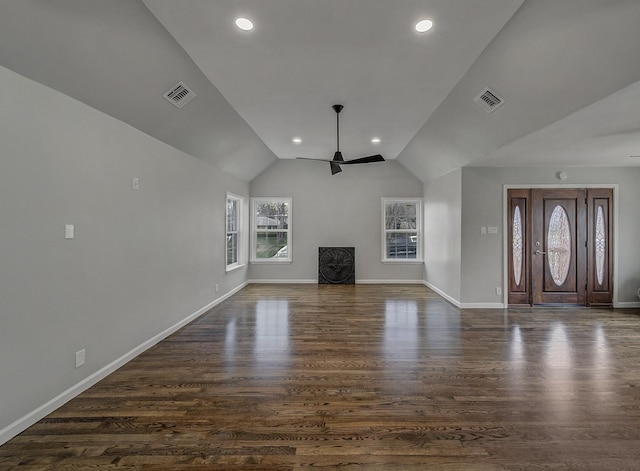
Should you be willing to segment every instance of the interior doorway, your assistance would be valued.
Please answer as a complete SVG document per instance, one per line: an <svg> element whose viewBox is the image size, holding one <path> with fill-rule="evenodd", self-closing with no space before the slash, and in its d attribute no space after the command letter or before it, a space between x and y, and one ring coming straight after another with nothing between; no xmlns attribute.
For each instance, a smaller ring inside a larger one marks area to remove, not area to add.
<svg viewBox="0 0 640 471"><path fill-rule="evenodd" d="M609 188L531 188L508 190L508 232L507 241L508 263L508 304L515 305L567 304L588 305L611 305L613 300L612 260L613 246L613 190Z"/></svg>

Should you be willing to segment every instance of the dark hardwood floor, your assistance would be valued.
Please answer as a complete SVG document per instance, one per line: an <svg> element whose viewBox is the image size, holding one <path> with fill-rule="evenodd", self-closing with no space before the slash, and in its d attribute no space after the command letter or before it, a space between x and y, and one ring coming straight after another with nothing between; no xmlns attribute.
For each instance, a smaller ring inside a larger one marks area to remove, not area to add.
<svg viewBox="0 0 640 471"><path fill-rule="evenodd" d="M578 309L458 310L423 286L340 285L251 285L142 355L0 448L0 470L314 470L331 469L369 471L394 470L640 470L640 319L639 310Z"/></svg>

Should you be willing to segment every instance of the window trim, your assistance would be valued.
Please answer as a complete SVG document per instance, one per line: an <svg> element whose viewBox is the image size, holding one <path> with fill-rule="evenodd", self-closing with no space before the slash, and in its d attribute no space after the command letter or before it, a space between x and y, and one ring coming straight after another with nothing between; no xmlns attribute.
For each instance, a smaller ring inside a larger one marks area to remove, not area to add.
<svg viewBox="0 0 640 471"><path fill-rule="evenodd" d="M382 263L401 263L408 264L423 263L423 238L422 215L422 198L414 197L383 197L381 204L381 259ZM386 229L386 205L389 203L411 203L416 204L416 229ZM416 258L388 258L387 253L387 232L417 232L416 251Z"/></svg>
<svg viewBox="0 0 640 471"><path fill-rule="evenodd" d="M225 251L224 255L225 265L225 272L231 272L244 266L244 224L243 225L244 198L228 191L225 201ZM230 264L227 263L228 244L228 236L229 234L227 220L227 211L229 199L237 201L237 229L235 232L237 235L237 261Z"/></svg>
<svg viewBox="0 0 640 471"><path fill-rule="evenodd" d="M251 254L250 263L255 264L289 264L293 262L292 254L293 252L292 245L292 216L293 212L292 197L251 197L251 230L250 228L251 235L250 252ZM288 203L288 214L287 229L272 229L262 230L259 232L287 232L287 258L277 258L261 259L257 258L257 243L256 210L257 203Z"/></svg>

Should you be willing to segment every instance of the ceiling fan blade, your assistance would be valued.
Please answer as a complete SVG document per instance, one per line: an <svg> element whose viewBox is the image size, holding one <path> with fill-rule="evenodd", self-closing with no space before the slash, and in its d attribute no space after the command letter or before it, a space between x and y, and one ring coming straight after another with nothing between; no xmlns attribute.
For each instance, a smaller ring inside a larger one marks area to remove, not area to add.
<svg viewBox="0 0 640 471"><path fill-rule="evenodd" d="M345 162L339 161L335 161L324 159L310 158L300 157L296 157L297 160L318 161L316 162L326 162L330 163L331 171L332 175L342 172L342 169L340 168L340 164Z"/></svg>
<svg viewBox="0 0 640 471"><path fill-rule="evenodd" d="M295 157L295 159L300 160L305 160L323 162L331 162L330 160L326 159L313 158L301 157Z"/></svg>
<svg viewBox="0 0 640 471"><path fill-rule="evenodd" d="M386 160L380 154L376 154L376 155L369 156L351 160L341 162L342 165L367 163L382 162Z"/></svg>

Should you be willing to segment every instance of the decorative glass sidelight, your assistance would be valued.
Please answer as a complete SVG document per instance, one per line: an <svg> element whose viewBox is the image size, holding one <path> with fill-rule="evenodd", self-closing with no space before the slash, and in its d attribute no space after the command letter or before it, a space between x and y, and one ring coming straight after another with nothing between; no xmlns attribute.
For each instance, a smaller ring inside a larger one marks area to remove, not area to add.
<svg viewBox="0 0 640 471"><path fill-rule="evenodd" d="M549 267L554 282L558 287L564 284L568 276L571 260L571 239L570 226L567 214L564 208L558 205L553 210L549 223L547 237L547 256Z"/></svg>
<svg viewBox="0 0 640 471"><path fill-rule="evenodd" d="M520 286L522 274L523 262L524 255L523 250L523 233L521 213L519 206L516 206L514 211L513 220L512 248L513 268L514 278L516 286Z"/></svg>
<svg viewBox="0 0 640 471"><path fill-rule="evenodd" d="M599 285L603 285L605 264L606 244L606 232L605 228L603 207L599 205L597 210L595 230L595 264L597 281Z"/></svg>

